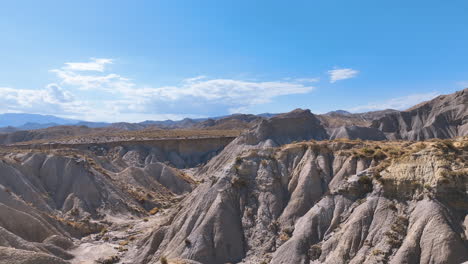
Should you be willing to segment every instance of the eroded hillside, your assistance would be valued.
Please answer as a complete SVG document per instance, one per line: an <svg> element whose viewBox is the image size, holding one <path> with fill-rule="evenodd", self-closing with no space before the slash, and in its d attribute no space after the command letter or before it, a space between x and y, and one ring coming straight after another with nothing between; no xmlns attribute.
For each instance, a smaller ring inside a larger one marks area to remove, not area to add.
<svg viewBox="0 0 468 264"><path fill-rule="evenodd" d="M78 141L73 137L64 141L27 143L0 148L0 263L139 263L425 263L461 263L468 260L468 194L468 137L419 141L384 140L376 141L340 139L340 134L362 133L360 127L336 132L336 139L330 140L328 132L319 118L308 111L300 109L260 121L236 138L223 135L202 137L122 138L118 140ZM375 137L372 129L364 131Z"/></svg>
<svg viewBox="0 0 468 264"><path fill-rule="evenodd" d="M214 172L207 168L200 176L205 180L181 203L181 208L170 223L156 229L138 245L141 249L131 256L140 263L156 263L162 259L189 259L204 263L432 263L460 263L467 260L466 224L468 175L467 166L468 143L467 138L442 141L438 140L422 142L369 142L341 140L304 142L276 146L275 140L284 139L281 134L273 132L261 141L248 139L260 135L254 131L237 139L207 165L216 168Z"/></svg>

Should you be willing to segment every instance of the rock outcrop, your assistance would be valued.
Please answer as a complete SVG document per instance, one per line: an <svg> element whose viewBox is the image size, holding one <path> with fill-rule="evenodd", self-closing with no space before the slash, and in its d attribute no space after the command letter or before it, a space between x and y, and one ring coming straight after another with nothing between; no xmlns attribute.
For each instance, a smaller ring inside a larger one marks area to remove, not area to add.
<svg viewBox="0 0 468 264"><path fill-rule="evenodd" d="M443 96L404 112L378 113L384 115L370 127L346 126L331 129L308 110L299 109L269 118L258 119L252 127L237 137L173 138L162 140L128 140L21 145L0 147L0 263L134 263L138 264L173 263L327 263L331 264L352 263L462 263L468 260L468 137L419 141L387 140L461 136L466 134L466 89L453 95Z"/></svg>
<svg viewBox="0 0 468 264"><path fill-rule="evenodd" d="M348 126L343 126L338 128L337 128L330 131L330 139L353 139L372 140L376 141L383 140L387 139L383 132L375 128L370 127Z"/></svg>
<svg viewBox="0 0 468 264"><path fill-rule="evenodd" d="M465 157L468 145L467 138L455 142L406 143L402 142L368 143L353 141L311 142L288 144L292 141L319 138L324 135L323 127L317 126L312 131L306 128L319 123L308 113L303 111L296 111L289 117L298 121L290 123L287 116L271 118L268 123L263 122L235 140L201 170L198 177L204 180L182 203L180 209L166 225L157 228L138 244L140 249L134 256L138 263L156 263L161 258L183 258L205 263L379 263L458 263L468 260L466 239L462 233L467 212L465 206L468 175L465 169L467 160L448 157ZM450 199L447 192L455 193ZM292 128L294 124L299 124L297 129ZM284 135L294 131L290 136Z"/></svg>
<svg viewBox="0 0 468 264"><path fill-rule="evenodd" d="M139 218L150 214L173 203L179 196L191 191L196 182L189 176L177 169L156 161L150 161L140 167L127 166L123 169L122 164L114 164L113 160L106 160L87 152L71 149L59 149L46 152L15 150L2 154L0 162L0 263L64 263L74 257L67 250L77 244L77 239L101 232L110 226L109 218Z"/></svg>
<svg viewBox="0 0 468 264"><path fill-rule="evenodd" d="M371 127L379 129L386 134L389 139L422 140L432 138L451 138L459 136L464 136L468 135L468 88L452 94L440 96L430 101L420 104L405 111L388 114L381 118L373 121Z"/></svg>

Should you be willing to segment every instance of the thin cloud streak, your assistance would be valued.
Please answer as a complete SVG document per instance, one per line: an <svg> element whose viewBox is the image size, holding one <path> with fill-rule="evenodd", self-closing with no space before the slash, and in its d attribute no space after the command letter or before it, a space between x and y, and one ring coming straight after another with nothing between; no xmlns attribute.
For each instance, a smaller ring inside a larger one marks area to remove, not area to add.
<svg viewBox="0 0 468 264"><path fill-rule="evenodd" d="M339 69L329 70L328 73L330 77L330 83L334 83L338 81L352 78L356 77L358 75L359 71L349 68L341 68L343 69Z"/></svg>
<svg viewBox="0 0 468 264"><path fill-rule="evenodd" d="M401 97L393 98L383 101L373 102L368 104L355 107L347 109L348 111L353 112L360 112L382 110L389 109L404 110L422 102L430 100L440 95L440 93L436 92L432 92L430 93L414 94L406 96Z"/></svg>
<svg viewBox="0 0 468 264"><path fill-rule="evenodd" d="M67 62L62 67L50 70L58 79L44 88L33 90L6 88L0 88L1 103L4 111L29 112L84 118L95 121L109 121L113 118L120 118L112 121L132 120L148 118L181 117L198 117L207 116L214 112L227 113L246 111L256 105L272 102L277 97L296 94L307 94L316 88L310 84L319 81L315 78L289 79L280 81L250 81L222 78L209 78L205 76L198 76L180 80L177 85L159 87L143 86L130 79L108 70L106 66L113 63L113 59L97 59L91 58L89 62Z"/></svg>
<svg viewBox="0 0 468 264"><path fill-rule="evenodd" d="M108 64L112 64L113 60L112 59L104 58L91 58L91 62L67 62L63 68L63 69L67 70L76 71L95 71L102 72L105 70L105 66Z"/></svg>

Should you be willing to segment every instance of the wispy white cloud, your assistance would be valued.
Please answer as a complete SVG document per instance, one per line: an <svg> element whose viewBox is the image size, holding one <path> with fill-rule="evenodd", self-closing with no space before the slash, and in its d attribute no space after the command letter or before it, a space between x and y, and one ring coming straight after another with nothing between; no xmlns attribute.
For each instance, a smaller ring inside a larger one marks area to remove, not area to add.
<svg viewBox="0 0 468 264"><path fill-rule="evenodd" d="M80 74L73 71L58 69L54 69L50 71L54 73L59 78L62 85L68 85L75 86L81 90L92 90L90 89L106 90L110 92L117 92L116 87L117 89L124 88L131 88L134 84L130 80L119 75L114 73L111 73L103 75L90 75Z"/></svg>
<svg viewBox="0 0 468 264"><path fill-rule="evenodd" d="M211 101L217 101L230 104L257 104L269 102L272 98L283 95L296 94L302 94L312 91L314 87L296 83L280 82L273 81L267 82L256 82L228 79L215 79L193 80L192 77L190 81L183 81L181 86L171 86L155 88L138 88L127 91L123 89L123 93L130 92L126 95L130 97L134 94L138 96L148 97L171 101L178 100L187 97L194 97Z"/></svg>
<svg viewBox="0 0 468 264"><path fill-rule="evenodd" d="M380 110L389 109L404 110L422 102L430 100L440 95L440 93L436 92L427 93L415 94L410 95L401 97L393 98L383 101L373 102L368 104L355 107L346 110L353 112L359 112Z"/></svg>
<svg viewBox="0 0 468 264"><path fill-rule="evenodd" d="M133 83L128 79L114 73L108 73L104 74L105 66L113 63L113 59L101 58L102 59L91 58L89 62L69 62L59 69L52 69L51 72L55 73L60 80L60 84L74 86L81 90L89 90L91 89L106 90L110 92L116 92L115 88L129 88L133 86Z"/></svg>
<svg viewBox="0 0 468 264"><path fill-rule="evenodd" d="M0 111L5 112L25 112L49 114L67 114L78 113L86 110L86 102L76 101L72 94L55 84L48 84L45 88L36 90L30 89L16 89L8 87L0 87Z"/></svg>
<svg viewBox="0 0 468 264"><path fill-rule="evenodd" d="M315 78L291 78L280 81L251 81L222 78L210 78L206 76L198 76L181 80L173 86L156 87L140 85L135 81L109 71L105 66L112 63L112 59L91 59L91 62L79 63L69 62L60 67L50 71L57 77L57 81L41 89L33 90L6 88L0 88L0 103L4 107L3 111L15 111L65 115L69 117L93 120L118 121L136 121L144 119L188 117L198 117L212 115L212 113L239 112L245 112L253 106L270 102L280 96L308 93L315 89L311 84L319 80Z"/></svg>
<svg viewBox="0 0 468 264"><path fill-rule="evenodd" d="M461 81L457 82L457 85L463 88L468 88L468 81Z"/></svg>
<svg viewBox="0 0 468 264"><path fill-rule="evenodd" d="M330 83L334 83L338 81L352 78L356 77L359 72L360 71L349 68L340 68L342 69L337 69L329 70L328 73L330 77Z"/></svg>
<svg viewBox="0 0 468 264"><path fill-rule="evenodd" d="M141 87L123 88L119 90L122 96L120 103L126 110L121 109L120 111L125 112L139 111L143 113L151 111L174 113L183 109L187 112L201 112L216 109L223 111L234 112L239 112L240 109L246 109L255 105L271 102L274 98L285 95L298 94L303 94L312 91L314 87L298 83L282 82L278 81L262 82L257 82L227 79L190 78L181 81L180 85L175 86L155 87Z"/></svg>
<svg viewBox="0 0 468 264"><path fill-rule="evenodd" d="M302 83L315 83L320 81L320 78L316 77L318 78L299 78L293 79L294 81Z"/></svg>
<svg viewBox="0 0 468 264"><path fill-rule="evenodd" d="M104 58L91 58L91 61L87 62L67 62L63 68L63 69L67 70L76 71L95 71L102 72L105 70L105 66L108 64L112 64L113 60L112 59Z"/></svg>

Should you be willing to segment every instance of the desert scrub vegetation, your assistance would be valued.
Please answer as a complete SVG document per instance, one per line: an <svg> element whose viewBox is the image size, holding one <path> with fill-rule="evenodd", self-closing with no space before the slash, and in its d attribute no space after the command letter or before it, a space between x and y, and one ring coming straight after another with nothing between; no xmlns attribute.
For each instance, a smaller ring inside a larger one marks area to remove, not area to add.
<svg viewBox="0 0 468 264"><path fill-rule="evenodd" d="M97 260L96 262L100 264L111 264L118 263L120 261L120 257L116 255L112 255L114 256L111 256L107 258Z"/></svg>
<svg viewBox="0 0 468 264"><path fill-rule="evenodd" d="M121 246L125 246L129 244L129 241L127 240L123 240L125 241L120 241L119 244Z"/></svg>
<svg viewBox="0 0 468 264"><path fill-rule="evenodd" d="M12 193L11 189L7 188L8 187L3 187L3 191L6 193L11 195Z"/></svg>
<svg viewBox="0 0 468 264"><path fill-rule="evenodd" d="M360 176L358 180L359 185L363 187L366 191L368 191L372 190L373 186L372 179L369 177L365 175L361 176Z"/></svg>
<svg viewBox="0 0 468 264"><path fill-rule="evenodd" d="M102 224L94 222L88 221L90 220L86 218L79 221L75 221L63 218L58 216L47 214L47 216L56 220L61 223L65 226L69 228L68 230L72 233L76 234L80 236L86 236L91 234L100 233L100 236L104 228L105 228ZM107 232L107 228L106 231L104 232Z"/></svg>
<svg viewBox="0 0 468 264"><path fill-rule="evenodd" d="M152 208L149 212L150 215L154 215L159 212L159 208L157 207L153 207L155 208Z"/></svg>
<svg viewBox="0 0 468 264"><path fill-rule="evenodd" d="M282 232L281 231L279 238L280 240L284 242L290 239L290 235L286 234L288 233Z"/></svg>
<svg viewBox="0 0 468 264"><path fill-rule="evenodd" d="M392 225L391 227L391 231L387 231L385 234L387 238L387 242L393 247L399 247L401 244L404 237L406 236L407 228L409 222L407 217L402 215L398 216L397 216L395 221Z"/></svg>
<svg viewBox="0 0 468 264"><path fill-rule="evenodd" d="M247 180L246 180L243 178L236 176L234 176L231 181L231 184L235 187L241 188L242 187L246 187L248 184Z"/></svg>
<svg viewBox="0 0 468 264"><path fill-rule="evenodd" d="M168 261L166 257L165 256L161 256L160 259L161 264L168 264Z"/></svg>
<svg viewBox="0 0 468 264"><path fill-rule="evenodd" d="M313 244L309 249L308 254L311 260L317 260L320 256L322 253L321 245L319 244Z"/></svg>
<svg viewBox="0 0 468 264"><path fill-rule="evenodd" d="M468 177L468 169L462 169L458 170L445 170L441 172L441 176L445 178L457 178Z"/></svg>

